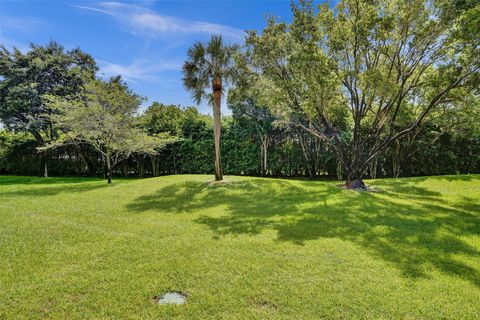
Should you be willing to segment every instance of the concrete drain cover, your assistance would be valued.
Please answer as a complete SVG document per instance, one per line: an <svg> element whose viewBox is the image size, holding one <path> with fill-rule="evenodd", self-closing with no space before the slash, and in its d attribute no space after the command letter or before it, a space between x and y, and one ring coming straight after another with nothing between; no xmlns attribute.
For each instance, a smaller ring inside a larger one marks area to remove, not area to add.
<svg viewBox="0 0 480 320"><path fill-rule="evenodd" d="M187 303L186 302L186 295L183 294L179 292L167 292L163 295L158 297L153 298L158 304L175 304L179 305Z"/></svg>

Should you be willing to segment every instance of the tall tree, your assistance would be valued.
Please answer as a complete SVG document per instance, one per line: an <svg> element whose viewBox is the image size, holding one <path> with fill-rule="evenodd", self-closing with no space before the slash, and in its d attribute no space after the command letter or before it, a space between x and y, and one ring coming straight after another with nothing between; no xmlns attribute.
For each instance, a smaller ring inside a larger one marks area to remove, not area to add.
<svg viewBox="0 0 480 320"><path fill-rule="evenodd" d="M144 154L156 154L157 150L167 144L171 140L166 136L161 137L149 136L139 127L135 115L141 103L141 98L135 94L123 83L118 76L109 81L93 80L87 83L80 99L72 99L65 97L47 96L51 108L56 111L49 118L62 132L57 139L47 145L43 149L53 148L70 144L88 144L101 154L105 162L108 183L111 183L113 168L121 161L126 159L134 153Z"/></svg>
<svg viewBox="0 0 480 320"><path fill-rule="evenodd" d="M220 181L223 179L220 148L221 124L221 98L224 93L226 85L233 82L236 74L233 61L234 54L238 49L238 45L226 45L223 41L221 36L213 35L207 45L197 41L187 52L188 59L184 62L183 69L184 75L183 82L186 89L192 92L192 97L198 105L202 100L206 100L213 106L214 128L215 162L215 180ZM211 89L213 93L208 93L206 89Z"/></svg>
<svg viewBox="0 0 480 320"><path fill-rule="evenodd" d="M268 84L265 96L275 106L304 116L312 125L303 128L332 145L335 149L345 174L347 187L363 187L362 178L368 169L369 165L385 152L392 143L417 129L429 116L432 112L442 106L454 104L471 94L479 80L479 45L480 33L478 29L471 29L475 36L465 36L461 28L471 28L472 24L463 22L475 16L472 9L450 8L447 15L432 1L386 0L342 0L334 9L325 4L315 10L311 1L302 1L293 7L294 18L292 24L278 23L272 18L261 35L252 32L247 40L253 64ZM331 119L338 108L348 109L351 121L351 134L343 135ZM404 125L399 125L399 116L408 109L415 111L412 120Z"/></svg>
<svg viewBox="0 0 480 320"><path fill-rule="evenodd" d="M53 139L56 132L48 116L52 111L44 100L44 95L61 96L71 95L81 90L85 78L93 78L97 68L94 58L77 48L67 51L59 44L53 41L45 46L31 44L29 52L23 53L15 48L11 51L0 45L0 120L9 130L30 132L35 138L39 146ZM43 163L44 175L47 176L47 154L44 152Z"/></svg>

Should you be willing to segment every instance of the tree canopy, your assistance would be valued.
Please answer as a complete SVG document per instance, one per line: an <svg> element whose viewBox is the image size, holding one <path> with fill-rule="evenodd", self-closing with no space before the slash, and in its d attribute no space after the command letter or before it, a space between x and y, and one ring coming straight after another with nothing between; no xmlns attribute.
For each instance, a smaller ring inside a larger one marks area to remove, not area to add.
<svg viewBox="0 0 480 320"><path fill-rule="evenodd" d="M22 53L19 49L8 50L5 46L0 47L0 75L3 79L0 83L0 120L11 130L31 132L38 141L43 141L46 135L51 135L48 116L51 111L44 99L44 95L62 96L75 94L81 90L85 78L93 78L97 68L95 61L91 56L85 53L78 48L68 51L61 45L53 41L44 46L32 44L28 53Z"/></svg>
<svg viewBox="0 0 480 320"><path fill-rule="evenodd" d="M457 36L463 33L464 21L471 11L461 11L457 14L448 14L433 2L425 1L374 1L344 0L334 8L322 5L315 9L311 1L302 1L293 7L294 21L289 24L270 19L262 35L252 31L247 40L250 63L264 85L264 102L288 116L296 113L309 120L308 126L295 123L333 146L341 163L348 182L359 179L366 173L369 164L383 154L391 143L411 132L424 123L425 119L440 107L459 103L475 89L479 79L478 30L475 38ZM333 119L341 108L348 110L351 123L351 135L343 136ZM404 121L406 114L414 115L408 121Z"/></svg>
<svg viewBox="0 0 480 320"><path fill-rule="evenodd" d="M85 143L91 146L101 154L106 163L108 183L111 183L112 170L114 166L134 153L156 154L158 150L166 145L169 141L165 135L162 140L159 136L147 135L145 131L139 127L135 114L138 110L142 99L134 93L121 81L120 77L115 77L106 82L99 80L92 80L86 83L80 99L68 99L51 96L47 97L54 112L50 117L52 121L62 132L59 138L42 148L53 148L67 144L80 144Z"/></svg>
<svg viewBox="0 0 480 320"><path fill-rule="evenodd" d="M201 114L194 106L167 105L158 101L143 109L139 107L144 99L133 92L119 76L106 80L99 76L95 60L80 49L67 50L53 41L44 46L32 44L27 52L1 47L0 55L0 173L29 174L47 173L47 166L55 174L96 175L104 173L110 181L112 175L139 176L184 173L213 173L219 181L223 174L278 176L334 177L345 180L347 187L363 187L362 178L480 172L480 8L478 1L419 0L341 0L334 7L327 4L316 5L311 1L292 2L293 19L289 23L270 16L264 30L247 32L243 47L225 43L221 36L213 36L208 43L195 42L186 53L183 69L183 85L190 92L195 103L206 101L212 105L213 116ZM221 99L226 95L231 114L221 118Z"/></svg>

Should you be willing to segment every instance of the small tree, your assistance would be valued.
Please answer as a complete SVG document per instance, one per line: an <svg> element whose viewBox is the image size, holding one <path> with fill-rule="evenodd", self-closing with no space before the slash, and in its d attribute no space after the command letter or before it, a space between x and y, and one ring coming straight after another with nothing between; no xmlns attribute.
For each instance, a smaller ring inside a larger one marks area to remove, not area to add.
<svg viewBox="0 0 480 320"><path fill-rule="evenodd" d="M156 154L157 150L167 144L171 139L165 136L149 136L137 126L137 121L135 114L141 102L141 98L135 94L121 81L120 77L116 77L108 81L94 80L86 84L83 94L79 97L67 99L50 96L48 98L52 107L56 112L50 118L63 133L57 139L43 148L47 149L68 144L86 143L90 145L101 154L105 162L107 181L111 183L113 167L121 161L127 158L133 153Z"/></svg>
<svg viewBox="0 0 480 320"><path fill-rule="evenodd" d="M221 127L221 98L228 83L234 81L235 75L233 60L233 56L238 47L235 45L230 46L224 44L221 36L212 36L210 42L205 45L197 41L187 52L188 60L184 63L183 68L184 76L183 80L185 88L192 92L192 96L198 105L204 98L213 106L214 128L215 162L215 180L220 181L223 179L221 163L220 145ZM212 90L212 95L206 92L210 87Z"/></svg>

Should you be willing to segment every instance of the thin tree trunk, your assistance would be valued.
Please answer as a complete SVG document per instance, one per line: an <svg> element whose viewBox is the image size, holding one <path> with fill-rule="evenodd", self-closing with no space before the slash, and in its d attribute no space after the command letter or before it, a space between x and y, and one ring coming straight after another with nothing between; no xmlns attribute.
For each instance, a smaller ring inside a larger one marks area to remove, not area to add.
<svg viewBox="0 0 480 320"><path fill-rule="evenodd" d="M376 179L377 171L377 169L378 159L375 159L375 160L371 162L370 166L369 170L370 168L370 174L371 178Z"/></svg>
<svg viewBox="0 0 480 320"><path fill-rule="evenodd" d="M111 163L110 154L108 151L107 154L106 158L107 172L106 173L108 185L109 184L112 182L112 172Z"/></svg>
<svg viewBox="0 0 480 320"><path fill-rule="evenodd" d="M264 160L263 162L264 156L264 152L263 141L261 141L260 154L260 158L261 170L260 175L263 176L265 175L264 164Z"/></svg>
<svg viewBox="0 0 480 320"><path fill-rule="evenodd" d="M337 178L338 180L342 180L343 178L343 167L341 162L338 158L337 160L337 166L336 170Z"/></svg>
<svg viewBox="0 0 480 320"><path fill-rule="evenodd" d="M268 175L267 174L268 166L267 168L268 152L268 138L265 138L264 148L263 155L263 164L264 176Z"/></svg>
<svg viewBox="0 0 480 320"><path fill-rule="evenodd" d="M306 144L308 144L307 143L304 138L304 137L300 131L296 130L299 140L302 151L305 161L305 165L308 172L308 176L309 174L310 178L314 178L314 172L312 169L312 164L309 152L308 152Z"/></svg>
<svg viewBox="0 0 480 320"><path fill-rule="evenodd" d="M213 88L214 104L213 108L214 122L214 135L215 157L215 180L219 181L223 180L223 177L221 163L220 140L221 132L221 83L219 79L214 80Z"/></svg>
<svg viewBox="0 0 480 320"><path fill-rule="evenodd" d="M137 159L137 166L139 173L139 175L142 179L145 175L145 170L144 157L142 155L138 155L136 159Z"/></svg>
<svg viewBox="0 0 480 320"><path fill-rule="evenodd" d="M75 144L75 149L79 157L80 157L84 164L83 174L86 174L91 176L94 175L93 167L88 156L88 149L85 148L87 147L83 145L79 145Z"/></svg>
<svg viewBox="0 0 480 320"><path fill-rule="evenodd" d="M151 161L152 169L152 173L153 177L159 176L158 175L157 165L156 156L151 155L150 157Z"/></svg>
<svg viewBox="0 0 480 320"><path fill-rule="evenodd" d="M266 176L267 175L268 165L268 137L264 137L260 136L261 148L261 174L262 176Z"/></svg>
<svg viewBox="0 0 480 320"><path fill-rule="evenodd" d="M396 141L396 145L393 151L392 165L393 175L396 179L397 178L400 176L400 144L398 140Z"/></svg>
<svg viewBox="0 0 480 320"><path fill-rule="evenodd" d="M125 159L122 163L122 172L125 178L126 177L128 176L128 162L127 164L128 159Z"/></svg>
<svg viewBox="0 0 480 320"><path fill-rule="evenodd" d="M46 160L44 163L44 177L47 178L48 178L48 165Z"/></svg>
<svg viewBox="0 0 480 320"><path fill-rule="evenodd" d="M46 152L48 151L44 152L43 157L43 176L46 178L48 178L48 152Z"/></svg>
<svg viewBox="0 0 480 320"><path fill-rule="evenodd" d="M320 169L321 161L322 145L321 141L317 138L316 137L312 137L314 140L314 145L315 153L314 162L315 176L319 176L321 174Z"/></svg>

